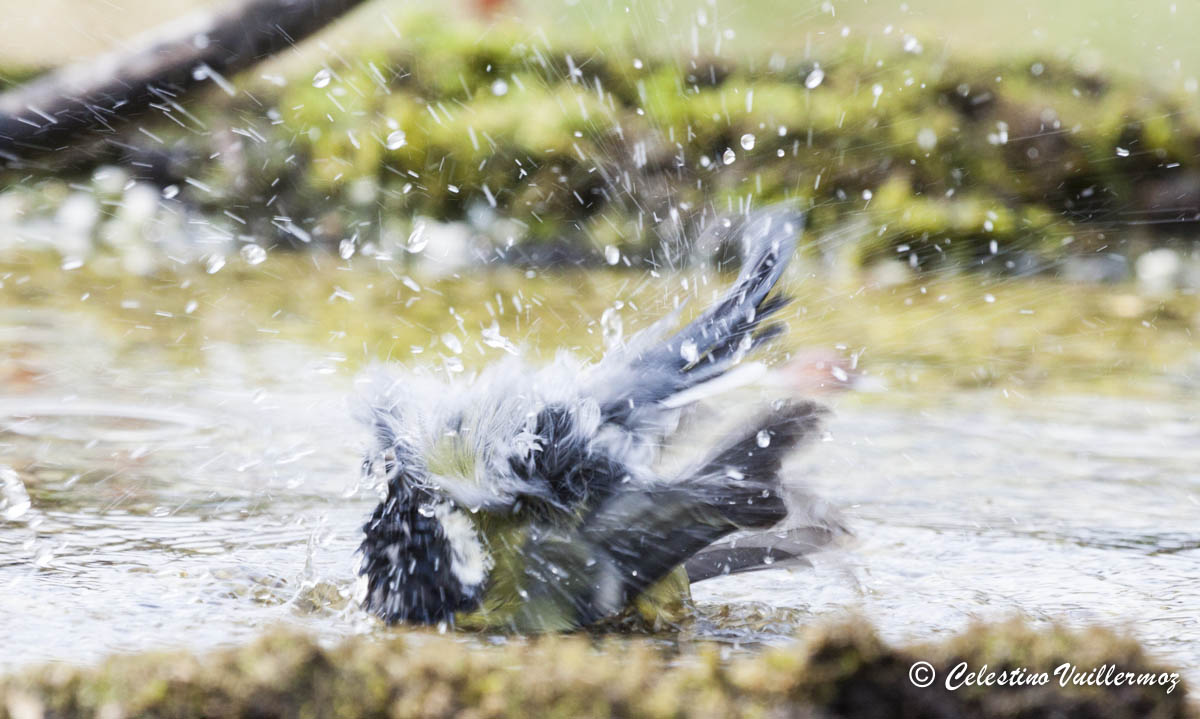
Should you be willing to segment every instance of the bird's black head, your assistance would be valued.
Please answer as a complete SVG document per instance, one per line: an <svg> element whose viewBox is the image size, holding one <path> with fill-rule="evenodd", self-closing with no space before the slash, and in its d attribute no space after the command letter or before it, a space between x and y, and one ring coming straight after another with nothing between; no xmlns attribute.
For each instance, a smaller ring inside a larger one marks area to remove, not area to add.
<svg viewBox="0 0 1200 719"><path fill-rule="evenodd" d="M449 499L439 496L427 484L419 461L401 445L394 445L363 464L367 471L380 470L387 476L387 496L376 508L363 528L365 536L360 546L361 561L359 572L366 580L365 608L390 624L402 622L430 624L453 621L454 613L476 609L481 602L486 558L473 528Z"/></svg>

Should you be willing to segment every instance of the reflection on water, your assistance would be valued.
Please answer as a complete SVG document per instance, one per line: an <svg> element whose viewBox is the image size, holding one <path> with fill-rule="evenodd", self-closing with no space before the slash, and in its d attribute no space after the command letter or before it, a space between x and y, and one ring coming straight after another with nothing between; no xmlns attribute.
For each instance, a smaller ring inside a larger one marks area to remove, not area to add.
<svg viewBox="0 0 1200 719"><path fill-rule="evenodd" d="M168 362L150 345L133 352L79 314L18 310L5 313L0 324L0 475L0 616L6 629L0 670L43 660L88 661L108 652L167 646L202 648L245 640L273 623L294 623L328 638L381 629L350 602L357 530L375 499L357 485L359 437L345 407L352 381L318 350L269 336L248 344L201 343L201 360L186 366ZM814 559L814 568L711 580L696 587L703 613L693 633L748 644L781 640L799 624L852 612L864 614L891 639L911 639L957 631L974 618L1025 617L1128 626L1149 646L1189 667L1200 666L1200 588L1194 580L1200 554L1200 429L1194 397L1152 402L1079 397L1021 398L977 391L926 399L910 396L835 399L834 441L820 444L801 464L820 493L842 507L854 538Z"/></svg>

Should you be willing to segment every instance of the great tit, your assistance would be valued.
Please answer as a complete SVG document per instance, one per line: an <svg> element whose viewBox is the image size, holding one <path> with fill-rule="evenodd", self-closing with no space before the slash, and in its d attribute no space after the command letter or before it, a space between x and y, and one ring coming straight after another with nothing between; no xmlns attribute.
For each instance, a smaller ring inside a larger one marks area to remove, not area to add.
<svg viewBox="0 0 1200 719"><path fill-rule="evenodd" d="M469 385L377 377L360 412L374 439L362 466L387 492L366 523L360 550L364 608L389 623L436 624L527 632L570 630L633 614L655 621L680 620L688 594L687 562L692 559L698 578L751 566L764 558L754 545L704 552L734 532L777 527L789 513L780 474L783 459L802 441L817 434L825 410L810 401L778 401L718 441L684 471L665 476L655 467L661 448L675 437L680 410L712 388L731 384L745 357L782 332L782 324L767 323L789 300L772 292L792 253L804 216L791 210L769 209L756 212L740 225L745 257L738 279L714 306L671 335L672 315L590 365L562 354L548 366L533 370L514 358L487 368Z"/></svg>

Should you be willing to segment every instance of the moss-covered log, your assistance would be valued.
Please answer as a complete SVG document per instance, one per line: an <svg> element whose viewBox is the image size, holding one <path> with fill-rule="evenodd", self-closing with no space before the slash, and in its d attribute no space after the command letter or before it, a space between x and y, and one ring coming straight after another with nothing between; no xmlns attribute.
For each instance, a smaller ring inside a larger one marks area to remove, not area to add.
<svg viewBox="0 0 1200 719"><path fill-rule="evenodd" d="M330 650L308 637L289 633L270 634L251 646L197 657L181 653L112 658L93 670L51 666L0 680L0 717L285 717L771 717L1050 717L1163 719L1189 716L1184 688L1174 671L1146 658L1136 643L1104 631L1033 630L1018 623L976 628L943 644L898 649L887 646L860 624L812 631L792 646L749 657L723 659L717 646L704 646L675 654L642 640L553 637L533 641L511 640L498 646L472 646L457 638L424 634L354 638ZM982 676L1022 668L1051 675L1042 685L970 686L956 679L950 691L943 680L962 662ZM1107 665L1154 678L1153 684L1062 684L1053 671L1066 663L1084 672ZM921 688L909 677L914 662L927 661L938 674L931 687Z"/></svg>

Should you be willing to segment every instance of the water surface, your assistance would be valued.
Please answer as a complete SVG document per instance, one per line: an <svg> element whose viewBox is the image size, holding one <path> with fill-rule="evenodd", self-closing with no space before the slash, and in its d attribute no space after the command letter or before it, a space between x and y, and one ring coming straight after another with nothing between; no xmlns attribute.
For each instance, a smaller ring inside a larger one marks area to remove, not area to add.
<svg viewBox="0 0 1200 719"><path fill-rule="evenodd" d="M266 305L257 308L181 282L90 282L64 302L65 289L10 293L0 312L0 617L6 639L0 670L43 661L87 662L113 652L168 647L199 649L247 641L272 624L297 625L331 640L354 633L383 631L351 602L358 530L375 499L357 480L362 437L346 409L355 374L371 357L393 355L455 374L442 335L460 328L471 337L495 315L503 332L545 350L561 343L598 353L601 341L600 310L633 285L653 295L656 280L620 280L603 289L573 289L560 299L528 291L518 303L512 278L478 291L493 304L446 299L462 287L431 282L421 292L442 297L419 321L399 322L408 288L384 292L396 302L322 320L266 275L254 279ZM973 620L1010 617L1126 627L1158 654L1193 670L1200 665L1200 584L1200 427L1195 382L1186 371L1171 375L1170 391L1107 393L1012 391L996 386L929 391L895 380L914 366L903 362L888 372L892 392L826 396L837 411L830 436L797 464L797 472L839 511L852 536L813 559L813 567L710 580L694 588L705 618L689 632L747 646L784 641L799 625L855 614L868 618L890 640L917 640L958 631ZM504 355L503 347L467 343L468 367ZM320 305L349 305L354 293L330 293ZM391 332L397 346L382 352L378 343ZM644 309L622 307L634 325ZM350 286L335 272L331 285ZM10 291L20 273L7 273Z"/></svg>

